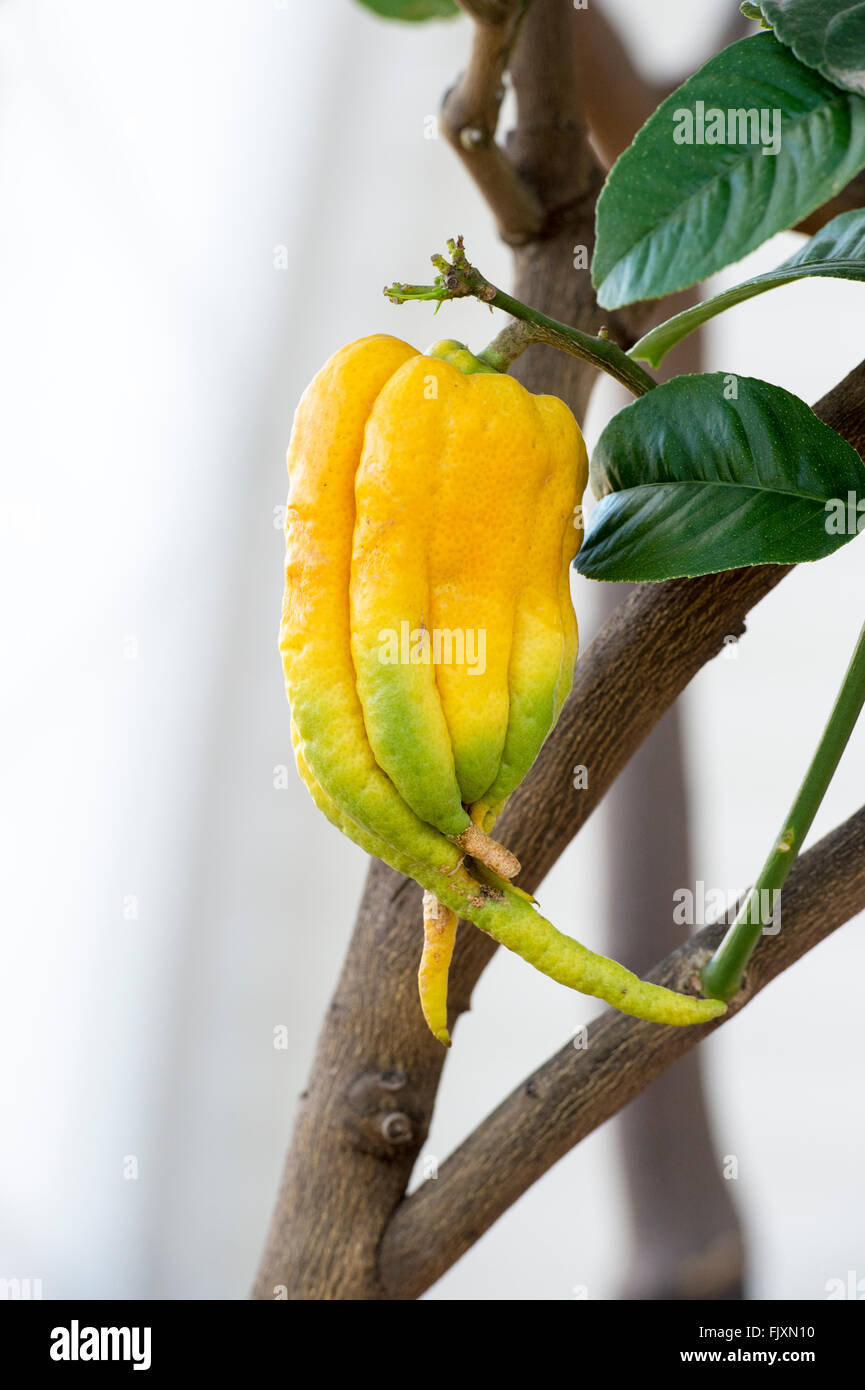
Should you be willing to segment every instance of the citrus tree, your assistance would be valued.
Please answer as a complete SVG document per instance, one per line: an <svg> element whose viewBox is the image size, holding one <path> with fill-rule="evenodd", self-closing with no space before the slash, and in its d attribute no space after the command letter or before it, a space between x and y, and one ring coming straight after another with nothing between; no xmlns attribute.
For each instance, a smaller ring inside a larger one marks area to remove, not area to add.
<svg viewBox="0 0 865 1390"><path fill-rule="evenodd" d="M667 95L633 83L611 116L604 86L624 58L615 34L570 0L362 0L385 19L416 23L467 14L475 26L468 68L443 101L441 124L515 254L514 293L490 283L459 237L434 256L430 280L386 287L393 303L471 297L505 311L509 325L489 344L439 343L425 355L388 336L362 340L331 359L303 398L292 439L283 649L299 770L320 810L374 857L346 963L319 1042L256 1287L259 1298L417 1298L555 1161L746 1005L778 974L865 906L865 808L803 855L799 853L865 701L865 627L792 806L778 808L779 828L732 923L708 926L659 962L646 980L554 930L532 902L537 885L691 679L794 564L825 558L865 529L865 362L813 406L775 385L734 371L655 376L709 319L776 287L810 275L865 280L865 39L842 0L769 0L742 9L759 30L735 39ZM568 1046L537 1069L411 1197L405 1192L430 1119L451 1029L498 942L562 982L614 1006L591 1025L583 1051ZM448 594L514 633L498 732L494 674L488 676L481 715L470 674L435 684L422 624L417 660L401 651L398 622L392 663L375 648L410 590ZM485 450L501 469L477 495L515 551L491 585L467 537L454 560L455 517L447 508L478 485L471 468ZM561 586L571 560L588 579L634 585L577 665ZM791 226L809 238L776 269L701 301L695 285ZM608 373L634 397L603 429L586 472L597 503L582 537L585 454L577 425L599 373ZM518 120L505 145L495 138L506 72L516 92ZM559 769L587 764L593 776L575 806ZM421 398L448 401L446 430L414 407ZM426 942L415 996L421 888ZM459 917L483 930L455 933ZM783 930L772 929L783 891Z"/></svg>

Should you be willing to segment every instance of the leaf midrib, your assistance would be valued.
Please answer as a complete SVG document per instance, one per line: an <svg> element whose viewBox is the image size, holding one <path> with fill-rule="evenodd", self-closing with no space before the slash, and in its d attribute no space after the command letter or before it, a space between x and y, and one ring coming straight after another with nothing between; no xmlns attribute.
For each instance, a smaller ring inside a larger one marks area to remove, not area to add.
<svg viewBox="0 0 865 1390"><path fill-rule="evenodd" d="M597 499L598 503L608 497L635 491L639 487L673 486L678 487L725 487L734 488L740 491L750 491L763 495L791 497L823 503L832 499L794 488L779 488L747 483L742 483L719 479L684 479L667 478L647 480L624 487L612 489Z"/></svg>

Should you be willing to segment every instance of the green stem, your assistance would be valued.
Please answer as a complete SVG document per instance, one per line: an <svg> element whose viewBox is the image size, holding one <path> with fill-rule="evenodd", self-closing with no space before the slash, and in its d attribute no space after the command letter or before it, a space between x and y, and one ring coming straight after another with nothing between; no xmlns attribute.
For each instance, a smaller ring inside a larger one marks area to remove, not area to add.
<svg viewBox="0 0 865 1390"><path fill-rule="evenodd" d="M487 300L493 307L500 308L529 327L528 342L545 343L585 360L610 375L638 397L646 394L657 384L646 371L636 365L618 345L608 338L586 334L575 328L555 320L524 304L497 288L493 297Z"/></svg>
<svg viewBox="0 0 865 1390"><path fill-rule="evenodd" d="M383 291L395 304L413 300L442 302L447 299L472 296L492 307L500 308L524 326L519 333L504 331L478 356L497 370L505 370L520 352L534 343L546 343L589 362L621 383L636 396L643 396L658 383L608 337L591 335L549 317L500 290L489 282L467 260L461 238L447 243L451 262L438 255L431 258L439 273L432 285L394 284Z"/></svg>
<svg viewBox="0 0 865 1390"><path fill-rule="evenodd" d="M771 923L777 932L780 920L775 911L777 897L795 861L844 751L865 702L865 629L863 625L850 665L812 762L796 796L780 835L776 841L759 877L737 917L701 974L704 990L711 997L729 1001L741 987L745 969L765 927Z"/></svg>

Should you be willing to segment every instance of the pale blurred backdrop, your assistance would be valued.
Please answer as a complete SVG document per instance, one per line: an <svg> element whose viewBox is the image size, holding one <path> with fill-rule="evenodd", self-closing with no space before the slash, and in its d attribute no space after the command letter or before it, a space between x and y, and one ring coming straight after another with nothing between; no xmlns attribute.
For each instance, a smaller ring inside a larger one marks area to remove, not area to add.
<svg viewBox="0 0 865 1390"><path fill-rule="evenodd" d="M290 765L289 723L277 653L286 441L299 392L332 350L365 333L391 331L423 347L444 333L483 346L498 325L478 304L391 307L380 293L385 282L428 278L428 257L458 231L488 276L508 283L509 259L477 194L428 120L468 54L466 21L417 27L383 23L350 0L151 0L146 7L110 0L4 0L0 7L0 303L4 634L2 1085L0 1277L41 1278L45 1297L239 1298L246 1295L266 1226L298 1096L349 933L366 860L313 810ZM822 1299L829 1279L865 1274L861 1012L856 981L865 968L861 918L801 962L705 1047L718 1162L738 1159L735 1194L750 1231L752 1298ZM708 665L685 697L696 878L735 890L755 874L811 753L863 619L865 551L861 540L818 565L801 567L755 611L735 656ZM435 1300L613 1298L626 1275L627 1241L618 1156L610 1124L561 1162L427 1295ZM426 1153L442 1157L513 1085L597 1010L500 951L458 1028ZM706 367L759 375L815 400L861 358L865 287L821 279L751 301L711 328ZM674 76L707 50L731 4L610 0L648 71ZM602 812L543 885L543 910L563 929L602 945ZM821 834L861 804L865 728L859 728L814 829ZM788 233L719 278L716 287L778 264L800 240ZM592 585L580 579L574 592L585 637L594 629ZM283 1024L290 1046L275 1051L272 1030ZM588 429L596 437L604 409L596 399Z"/></svg>

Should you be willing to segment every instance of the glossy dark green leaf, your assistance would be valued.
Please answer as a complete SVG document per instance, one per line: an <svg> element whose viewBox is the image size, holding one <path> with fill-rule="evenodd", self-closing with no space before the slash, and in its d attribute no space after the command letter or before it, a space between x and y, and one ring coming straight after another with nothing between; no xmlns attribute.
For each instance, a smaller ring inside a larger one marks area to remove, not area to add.
<svg viewBox="0 0 865 1390"><path fill-rule="evenodd" d="M589 479L599 502L590 516L585 540L575 563L580 572L594 579L640 581L692 576L761 563L792 563L823 558L854 537L859 521L865 529L865 467L854 448L815 416L803 401L780 388L756 379L716 373L673 378L619 412L604 429L593 454Z"/></svg>
<svg viewBox="0 0 865 1390"><path fill-rule="evenodd" d="M629 355L636 360L645 361L656 367L671 348L711 318L733 306L783 284L811 276L865 280L865 208L837 215L795 253L774 270L755 277L685 310L652 329L630 349Z"/></svg>
<svg viewBox="0 0 865 1390"><path fill-rule="evenodd" d="M865 95L865 4L860 0L761 0L762 14L780 40L791 48L800 61L817 70L840 87Z"/></svg>
<svg viewBox="0 0 865 1390"><path fill-rule="evenodd" d="M454 17L461 12L454 0L359 0L360 4L381 16L387 18L413 22Z"/></svg>
<svg viewBox="0 0 865 1390"><path fill-rule="evenodd" d="M608 308L664 295L689 286L742 257L773 234L796 223L835 194L865 165L865 98L840 89L803 64L769 32L745 38L716 55L657 109L610 171L597 207L597 239L592 272L600 303ZM706 143L719 135L740 143Z"/></svg>

